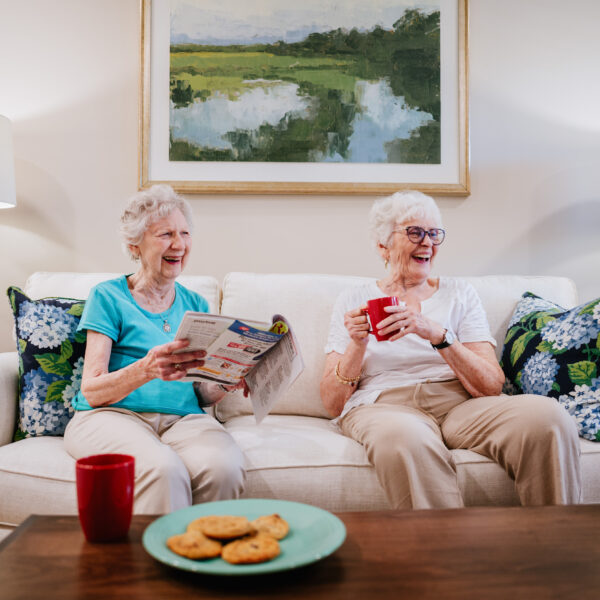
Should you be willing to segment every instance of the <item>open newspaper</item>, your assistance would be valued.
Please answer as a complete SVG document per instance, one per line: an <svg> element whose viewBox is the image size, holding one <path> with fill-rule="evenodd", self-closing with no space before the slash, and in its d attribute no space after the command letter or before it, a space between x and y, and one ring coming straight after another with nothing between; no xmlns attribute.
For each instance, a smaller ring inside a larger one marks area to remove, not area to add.
<svg viewBox="0 0 600 600"><path fill-rule="evenodd" d="M183 381L211 381L226 385L235 385L244 377L248 386L256 422L260 423L279 399L305 368L298 344L288 321L281 315L273 315L272 324L212 314L187 311L177 331L175 339L188 339L191 343L182 351L205 350L207 354L203 366L189 370Z"/></svg>

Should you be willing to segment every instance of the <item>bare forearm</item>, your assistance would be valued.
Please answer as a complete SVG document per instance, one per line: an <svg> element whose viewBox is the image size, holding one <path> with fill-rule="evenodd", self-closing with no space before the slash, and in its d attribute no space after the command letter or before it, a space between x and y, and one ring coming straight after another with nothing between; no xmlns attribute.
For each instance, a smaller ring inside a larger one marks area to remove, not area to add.
<svg viewBox="0 0 600 600"><path fill-rule="evenodd" d="M91 373L84 373L82 380L81 392L90 405L94 408L113 404L120 401L142 385L153 379L149 375L145 366L145 359L141 359L115 372Z"/></svg>
<svg viewBox="0 0 600 600"><path fill-rule="evenodd" d="M325 408L331 415L335 417L340 415L345 404L352 395L356 389L356 385L344 384L339 379L352 379L359 376L362 369L362 365L366 348L366 344L361 345L351 342L343 355L335 354L329 357L326 363L325 371L322 379L320 388L323 404ZM336 367L341 378L336 377Z"/></svg>
<svg viewBox="0 0 600 600"><path fill-rule="evenodd" d="M457 341L447 348L439 351L441 355L457 376L465 388L473 397L492 396L501 394L504 378L504 374L494 357L483 356Z"/></svg>

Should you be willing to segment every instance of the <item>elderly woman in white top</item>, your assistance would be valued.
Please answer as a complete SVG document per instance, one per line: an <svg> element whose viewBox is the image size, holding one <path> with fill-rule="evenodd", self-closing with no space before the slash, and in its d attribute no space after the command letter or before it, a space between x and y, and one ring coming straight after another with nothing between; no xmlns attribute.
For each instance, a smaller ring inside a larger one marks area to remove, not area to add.
<svg viewBox="0 0 600 600"><path fill-rule="evenodd" d="M206 299L175 281L187 264L191 252L192 214L188 203L166 185L158 185L134 195L121 215L121 231L126 251L140 266L135 273L104 282L92 288L78 329L88 331L81 389L73 402L76 412L65 432L65 448L75 458L101 453L123 453L133 455L136 461L134 512L154 514L165 513L196 503L238 497L243 489L245 478L243 454L230 435L203 407L221 400L230 388L211 382L199 384L180 381L191 368L203 365L204 352L185 352L188 341L174 341L176 329L186 311L208 312Z"/></svg>
<svg viewBox="0 0 600 600"><path fill-rule="evenodd" d="M363 444L392 508L447 508L464 506L450 449L471 449L499 463L513 479L522 505L578 503L582 495L578 435L573 419L552 399L536 395L502 396L504 376L494 353L494 342L479 298L472 285L459 278L431 277L433 263L445 237L441 215L433 199L418 192L404 192L376 201L370 213L370 226L377 248L390 272L381 280L346 290L339 296L333 312L321 391L324 407L335 417L343 433ZM396 295L401 302L384 310L390 315L374 325L382 335L392 334L388 341L377 341L370 333L365 309L368 299Z"/></svg>

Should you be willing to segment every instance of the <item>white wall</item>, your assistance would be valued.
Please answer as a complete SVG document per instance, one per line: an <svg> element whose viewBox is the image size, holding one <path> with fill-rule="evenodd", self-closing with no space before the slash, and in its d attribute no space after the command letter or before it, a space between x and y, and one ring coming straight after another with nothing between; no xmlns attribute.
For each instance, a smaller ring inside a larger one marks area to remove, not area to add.
<svg viewBox="0 0 600 600"><path fill-rule="evenodd" d="M470 0L471 195L465 199L438 198L449 234L437 261L438 274L557 274L574 278L583 301L600 295L600 37L597 32L600 4L597 0ZM0 113L13 120L18 207L0 212L0 290L12 284L22 286L30 273L37 270L124 271L133 267L121 253L116 230L121 205L137 189L139 8L138 0L0 0ZM223 277L229 271L340 273L379 276L383 270L368 241L365 224L372 197L234 196L192 196L196 220L195 252L187 271ZM0 351L14 349L7 333L12 325L7 301L0 302Z"/></svg>

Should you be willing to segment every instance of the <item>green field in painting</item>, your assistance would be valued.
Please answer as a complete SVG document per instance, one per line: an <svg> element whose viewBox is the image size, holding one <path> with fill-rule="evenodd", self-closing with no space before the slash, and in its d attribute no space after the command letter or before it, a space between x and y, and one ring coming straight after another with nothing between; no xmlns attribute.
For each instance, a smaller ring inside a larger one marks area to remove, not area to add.
<svg viewBox="0 0 600 600"><path fill-rule="evenodd" d="M354 61L343 58L310 58L298 56L279 56L266 52L179 52L171 54L171 78L183 81L191 86L194 97L208 97L214 92L224 93L232 99L244 90L257 84L252 82L258 80L268 80L259 82L261 86L268 85L268 81L287 81L297 83L308 83L330 89L352 92L357 78L351 72Z"/></svg>

